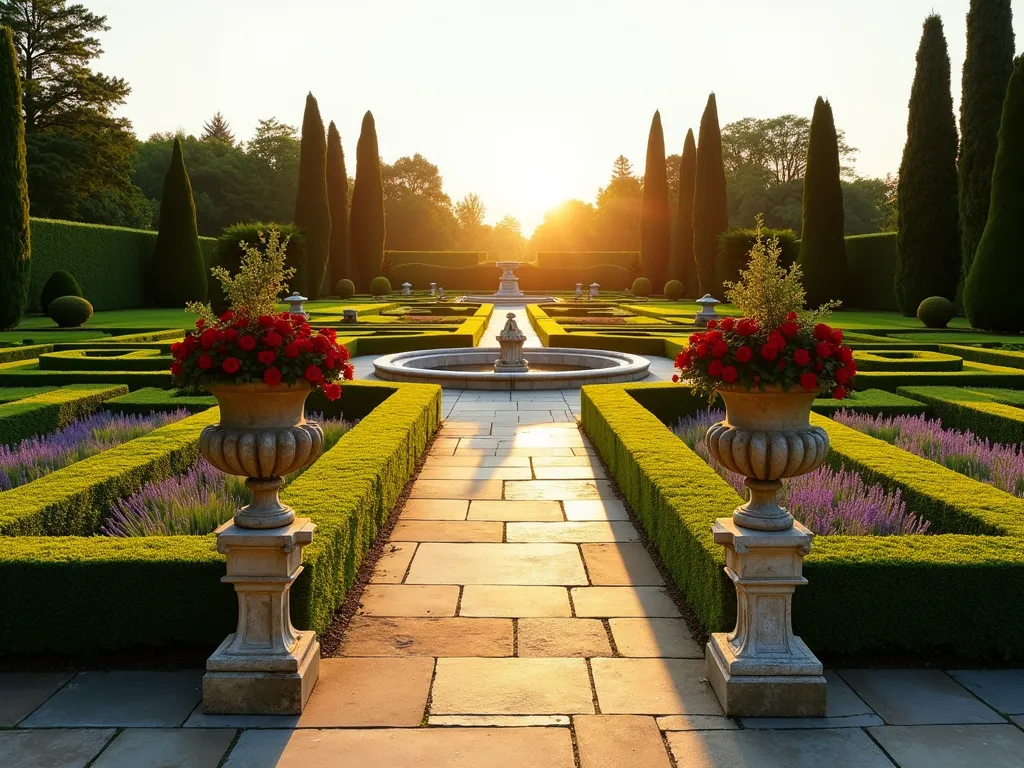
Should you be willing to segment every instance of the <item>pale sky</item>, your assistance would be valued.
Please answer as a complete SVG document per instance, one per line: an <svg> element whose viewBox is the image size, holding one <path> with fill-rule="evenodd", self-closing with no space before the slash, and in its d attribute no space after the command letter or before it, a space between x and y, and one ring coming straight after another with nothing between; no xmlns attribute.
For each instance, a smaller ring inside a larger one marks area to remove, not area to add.
<svg viewBox="0 0 1024 768"><path fill-rule="evenodd" d="M950 49L954 100L958 111L968 0L513 0L176 0L81 0L90 10L109 16L99 71L126 78L134 90L123 110L142 139L156 131L178 130L199 134L204 121L220 109L239 139L249 139L259 118L273 117L300 126L306 91L316 95L324 120L337 122L352 175L361 116L369 108L375 116L381 154L386 163L418 151L438 166L453 202L472 191L482 196L490 223L509 213L519 218L528 237L548 209L569 197L590 201L609 177L613 159L622 152L642 174L650 119L660 108L668 153L680 152L688 127L696 131L708 93L715 91L722 124L747 116L768 117L790 112L809 116L819 94L831 100L837 124L859 151L856 168L862 175L883 175L897 170L905 138L907 106L922 22L932 9L942 16ZM1017 51L1024 36L1024 2L1014 2Z"/></svg>

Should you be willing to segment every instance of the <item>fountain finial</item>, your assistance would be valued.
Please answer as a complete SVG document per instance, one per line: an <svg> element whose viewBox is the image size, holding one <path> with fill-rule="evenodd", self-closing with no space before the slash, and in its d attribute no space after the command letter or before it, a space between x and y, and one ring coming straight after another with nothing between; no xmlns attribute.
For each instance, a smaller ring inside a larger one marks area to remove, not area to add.
<svg viewBox="0 0 1024 768"><path fill-rule="evenodd" d="M505 326L496 338L499 343L500 351L498 359L494 363L495 372L502 373L511 373L524 372L528 371L528 362L523 356L523 346L527 336L519 328L515 320L515 313L508 312Z"/></svg>

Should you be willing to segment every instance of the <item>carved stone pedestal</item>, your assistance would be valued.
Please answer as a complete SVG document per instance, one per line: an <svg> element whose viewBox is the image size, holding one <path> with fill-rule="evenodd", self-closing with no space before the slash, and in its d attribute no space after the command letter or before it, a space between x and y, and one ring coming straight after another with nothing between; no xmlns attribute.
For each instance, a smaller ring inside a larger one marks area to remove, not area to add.
<svg viewBox="0 0 1024 768"><path fill-rule="evenodd" d="M720 518L713 525L714 541L726 548L726 572L735 584L737 595L737 624L732 633L713 633L706 649L706 674L727 716L747 717L816 717L825 715L827 690L822 665L802 640L792 634L791 601L795 587L808 583L802 575L802 559L810 551L813 534L797 521L787 531L752 531L738 526L729 518Z"/></svg>
<svg viewBox="0 0 1024 768"><path fill-rule="evenodd" d="M212 714L266 714L299 715L319 677L319 644L313 631L297 631L291 624L289 590L301 571L302 548L311 542L316 526L307 518L297 518L289 525L278 528L257 530L241 528L229 521L217 529L217 550L227 556L227 574L221 581L234 584L239 603L237 630L223 641L207 662L207 672L203 680L204 712Z"/></svg>

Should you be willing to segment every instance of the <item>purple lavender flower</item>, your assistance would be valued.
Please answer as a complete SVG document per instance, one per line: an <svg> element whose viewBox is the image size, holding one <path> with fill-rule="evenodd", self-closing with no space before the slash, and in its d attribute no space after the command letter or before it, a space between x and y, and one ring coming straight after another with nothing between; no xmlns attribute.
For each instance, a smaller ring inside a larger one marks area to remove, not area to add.
<svg viewBox="0 0 1024 768"><path fill-rule="evenodd" d="M100 411L75 421L65 427L47 435L28 438L13 446L0 446L0 491L6 491L146 434L155 429L185 418L190 414L182 408L170 413L152 413L148 416L116 414Z"/></svg>
<svg viewBox="0 0 1024 768"><path fill-rule="evenodd" d="M815 533L821 535L901 535L926 533L930 523L907 511L899 490L890 493L880 486L867 484L857 473L844 469L835 471L827 467L822 467L810 473L786 480L779 494L780 503L787 507L791 514ZM743 498L748 498L743 477L726 469L710 455L704 440L708 427L726 417L721 409L708 409L679 421L672 430L720 475L730 483Z"/></svg>
<svg viewBox="0 0 1024 768"><path fill-rule="evenodd" d="M923 415L886 417L841 410L833 418L838 422L914 454L933 461L964 475L988 484L1013 495L1024 498L1024 453L1021 446L992 443L969 431L944 428L939 420L930 419Z"/></svg>

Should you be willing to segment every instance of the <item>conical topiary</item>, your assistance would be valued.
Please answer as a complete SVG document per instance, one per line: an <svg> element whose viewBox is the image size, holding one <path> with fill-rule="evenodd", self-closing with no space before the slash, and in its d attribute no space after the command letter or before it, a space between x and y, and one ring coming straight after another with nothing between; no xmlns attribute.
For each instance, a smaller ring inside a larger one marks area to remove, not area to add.
<svg viewBox="0 0 1024 768"><path fill-rule="evenodd" d="M799 259L802 268L807 307L817 307L831 300L843 300L849 280L844 234L844 214L838 142L832 109L828 102L819 97L816 102L811 123L803 191L802 233Z"/></svg>
<svg viewBox="0 0 1024 768"><path fill-rule="evenodd" d="M1013 69L1015 44L1010 0L971 0L967 20L967 44L962 76L962 99L960 113L961 140L958 162L961 245L964 276L968 273L987 221L994 161L997 149L999 124L1008 81Z"/></svg>
<svg viewBox="0 0 1024 768"><path fill-rule="evenodd" d="M383 266L385 231L383 188L380 171L380 158L374 120L371 112L367 111L364 116L357 146L355 185L353 191L350 215L350 238L351 258L357 266L359 281L356 285L359 292L369 292L370 280L380 274Z"/></svg>
<svg viewBox="0 0 1024 768"><path fill-rule="evenodd" d="M655 111L649 133L641 206L640 233L640 272L655 285L663 285L667 276L671 236L671 223L664 139L660 113Z"/></svg>
<svg viewBox="0 0 1024 768"><path fill-rule="evenodd" d="M717 272L718 236L728 229L728 208L726 194L726 181L723 160L721 135L715 96L713 92L709 97L701 121L698 140L693 212L694 253L698 275L700 294L710 294L722 301L723 293Z"/></svg>
<svg viewBox="0 0 1024 768"><path fill-rule="evenodd" d="M329 258L332 222L328 198L326 174L327 150L323 124L315 97L309 92L306 100L301 139L298 184L295 213L295 223L303 232L306 246L304 263L300 264L291 289L301 291L311 300L319 297Z"/></svg>
<svg viewBox="0 0 1024 768"><path fill-rule="evenodd" d="M687 132L679 167L679 177L678 198L674 244L670 261L669 278L682 282L683 288L682 296L697 298L698 283L696 263L694 258L693 215L694 189L696 173L696 162L697 148L692 129Z"/></svg>
<svg viewBox="0 0 1024 768"><path fill-rule="evenodd" d="M1018 59L1010 79L1003 107L992 181L992 190L987 223L965 284L963 295L964 309L972 326L984 330L1017 333L1024 331L1024 301L1021 296L1021 287L1024 283L1024 258L1021 254L1020 222L1024 216L1024 60Z"/></svg>
<svg viewBox="0 0 1024 768"><path fill-rule="evenodd" d="M205 300L207 295L206 269L199 241L194 202L190 180L184 162L180 140L175 138L170 166L165 177L158 232L149 279L149 292L154 303L161 307L182 307L189 302Z"/></svg>
<svg viewBox="0 0 1024 768"><path fill-rule="evenodd" d="M921 301L934 295L954 299L961 272L959 217L956 160L959 147L950 88L950 63L941 20L936 14L926 18L917 57L917 66L910 96L907 138L900 167L897 194L898 216L896 273L895 282L898 305L905 316L914 316Z"/></svg>
<svg viewBox="0 0 1024 768"><path fill-rule="evenodd" d="M74 276L65 270L57 270L51 274L44 285L40 298L40 305L45 313L48 306L55 299L65 296L85 297L82 290Z"/></svg>
<svg viewBox="0 0 1024 768"><path fill-rule="evenodd" d="M18 60L12 33L8 27L1 27L0 32L0 328L11 328L19 324L27 305L30 271L30 249L29 206L26 161L25 130L22 109L22 90Z"/></svg>
<svg viewBox="0 0 1024 768"><path fill-rule="evenodd" d="M331 220L331 230L329 264L330 285L335 285L342 279L354 279L350 256L349 229L349 195L348 180L340 134L332 120L328 129L327 154L327 189Z"/></svg>

